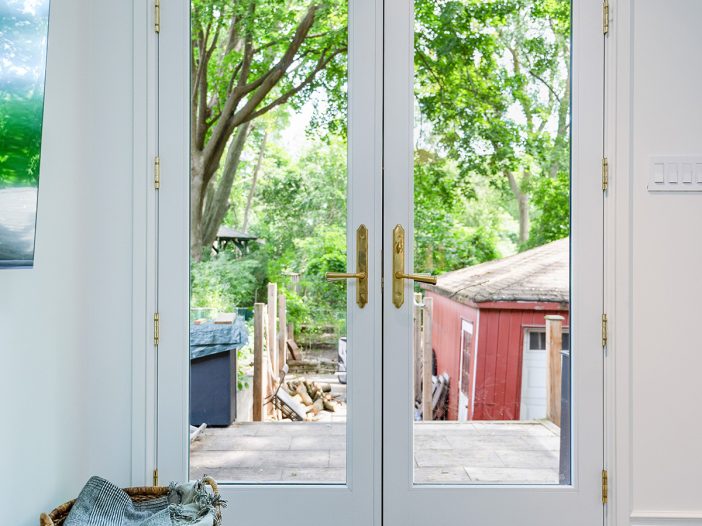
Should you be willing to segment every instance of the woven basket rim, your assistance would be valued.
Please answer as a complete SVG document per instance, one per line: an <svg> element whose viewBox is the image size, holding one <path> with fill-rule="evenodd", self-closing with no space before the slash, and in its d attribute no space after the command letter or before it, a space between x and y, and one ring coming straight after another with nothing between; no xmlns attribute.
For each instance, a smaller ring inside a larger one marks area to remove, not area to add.
<svg viewBox="0 0 702 526"><path fill-rule="evenodd" d="M133 487L123 488L123 491L134 501L135 499L144 500L149 500L148 497L156 498L168 494L170 487L166 486L139 486ZM73 499L58 506L48 513L42 513L40 517L40 526L53 526L56 520L61 520L65 519L77 499ZM215 495L219 496L219 491L217 485L214 480L208 477L202 479L206 484L210 485ZM221 505L216 505L217 512L221 514ZM144 499L140 499L140 497L147 497Z"/></svg>

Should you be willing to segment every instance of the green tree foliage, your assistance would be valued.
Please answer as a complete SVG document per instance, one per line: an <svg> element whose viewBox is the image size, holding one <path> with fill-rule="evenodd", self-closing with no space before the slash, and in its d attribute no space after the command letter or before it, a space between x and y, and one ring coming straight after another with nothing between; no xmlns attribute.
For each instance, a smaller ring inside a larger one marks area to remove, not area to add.
<svg viewBox="0 0 702 526"><path fill-rule="evenodd" d="M414 188L415 223L415 269L422 272L441 273L486 261L497 257L496 241L499 222L494 213L481 207L485 213L476 218L465 212L472 207L479 206L476 199L475 188L467 184L450 162L433 153L421 150L415 153Z"/></svg>
<svg viewBox="0 0 702 526"><path fill-rule="evenodd" d="M346 79L347 3L341 0L193 0L191 20L192 45L191 110L191 255L196 260L209 248L230 206L229 200L242 155L254 123L272 110L282 107L293 108L310 99L315 90L322 90L326 100L336 107L345 105L344 91Z"/></svg>
<svg viewBox="0 0 702 526"><path fill-rule="evenodd" d="M344 139L330 136L326 143L312 139L308 147L298 160L293 160L281 147L271 150L271 164L256 201L256 222L252 229L265 241L261 249L265 252L268 279L281 283L287 282L289 273L301 274L300 295L307 308L299 310L300 321L321 320L328 322L338 321L345 309L345 287L339 283L328 283L324 278L324 273L332 271L344 271L346 267L346 147Z"/></svg>
<svg viewBox="0 0 702 526"><path fill-rule="evenodd" d="M532 180L545 177L554 179L568 171L570 75L569 64L570 0L416 0L415 5L418 20L415 43L417 80L416 92L420 110L429 120L442 145L459 164L463 174L477 173L512 199L515 205L509 205L519 222L519 243L526 247L531 229L530 216L535 203L531 203L531 189L542 186Z"/></svg>
<svg viewBox="0 0 702 526"><path fill-rule="evenodd" d="M292 322L343 327L347 293L343 283L326 283L324 273L346 269L346 246L345 3L310 5L298 0L283 4L275 0L255 4L209 0L195 0L194 61L194 134L193 181L227 114L231 132L221 149L204 196L202 224L207 225L207 204L217 202L220 191L226 192L226 213L209 226L224 224L256 234L260 238L246 258L238 259L229 254L207 255L201 263L193 263L193 304L229 308L265 301L265 283L277 282L287 294L288 315ZM414 169L415 271L441 273L490 260L512 251L546 243L569 234L569 52L570 1L561 0L416 0L415 58L418 132ZM303 103L317 105L304 139L305 148L290 152L281 134ZM228 113L227 104L248 62L245 84L264 82L273 74L277 79L259 103L249 105L253 91L242 98L235 113ZM293 42L299 43L291 63L284 68L276 66ZM201 57L207 57L207 89L199 87ZM292 274L301 276L297 289L290 287ZM304 40L294 36L309 22ZM235 117L248 106L248 118ZM229 45L234 30L238 44Z"/></svg>
<svg viewBox="0 0 702 526"><path fill-rule="evenodd" d="M216 309L223 312L233 312L237 307L251 306L256 298L257 292L265 278L262 262L258 254L242 258L238 258L234 253L224 251L217 255L205 258L200 262L191 266L191 308L202 307Z"/></svg>

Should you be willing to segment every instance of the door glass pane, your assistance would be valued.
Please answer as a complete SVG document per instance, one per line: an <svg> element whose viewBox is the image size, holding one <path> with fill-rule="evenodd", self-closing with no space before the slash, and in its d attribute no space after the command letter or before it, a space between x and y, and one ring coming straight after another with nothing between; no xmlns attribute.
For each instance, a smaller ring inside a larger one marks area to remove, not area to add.
<svg viewBox="0 0 702 526"><path fill-rule="evenodd" d="M486 0L415 0L414 270L439 276L437 285L417 285L415 297L414 358L415 369L414 482L421 484L570 484L570 237L570 1L495 2ZM432 386L422 386L422 365L432 364ZM423 413L429 398L433 414Z"/></svg>
<svg viewBox="0 0 702 526"><path fill-rule="evenodd" d="M259 0L193 0L191 6L192 62L191 159L190 477L197 478L207 474L223 482L345 483L346 477L347 385L351 380L344 358L353 351L346 343L347 296L345 282L326 282L325 272L346 272L347 174L346 168L347 8L345 0L326 0L322 2Z"/></svg>

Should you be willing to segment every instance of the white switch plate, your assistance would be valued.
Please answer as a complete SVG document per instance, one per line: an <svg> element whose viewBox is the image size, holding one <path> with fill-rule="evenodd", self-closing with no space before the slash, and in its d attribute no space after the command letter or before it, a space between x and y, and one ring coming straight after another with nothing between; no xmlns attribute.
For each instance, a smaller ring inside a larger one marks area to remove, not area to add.
<svg viewBox="0 0 702 526"><path fill-rule="evenodd" d="M649 175L647 188L649 192L702 192L702 156L656 156L650 158Z"/></svg>

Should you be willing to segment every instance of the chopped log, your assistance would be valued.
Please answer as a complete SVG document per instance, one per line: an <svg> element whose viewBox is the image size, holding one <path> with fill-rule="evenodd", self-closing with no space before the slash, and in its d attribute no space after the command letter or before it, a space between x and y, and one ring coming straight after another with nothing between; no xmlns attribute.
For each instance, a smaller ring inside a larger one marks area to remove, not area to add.
<svg viewBox="0 0 702 526"><path fill-rule="evenodd" d="M332 388L331 384L327 383L324 383L319 385L323 392L327 393L331 392Z"/></svg>
<svg viewBox="0 0 702 526"><path fill-rule="evenodd" d="M334 404L331 401L323 400L323 408L328 411L333 412L335 412L336 408Z"/></svg>
<svg viewBox="0 0 702 526"><path fill-rule="evenodd" d="M311 410L314 415L317 415L320 411L324 410L324 401L321 399L317 399L313 404L311 408Z"/></svg>
<svg viewBox="0 0 702 526"><path fill-rule="evenodd" d="M304 404L309 406L313 404L313 399L310 397L306 388L303 384L299 384L296 389L296 391L300 396L301 397Z"/></svg>

